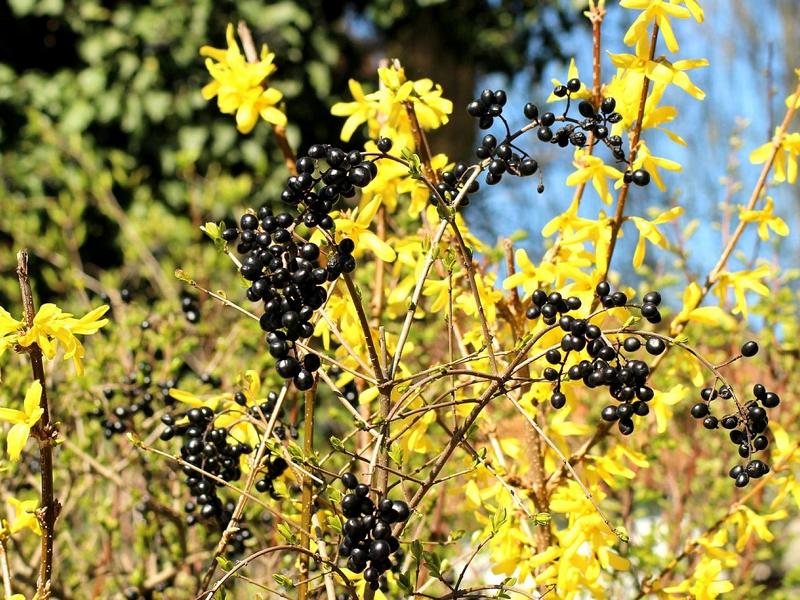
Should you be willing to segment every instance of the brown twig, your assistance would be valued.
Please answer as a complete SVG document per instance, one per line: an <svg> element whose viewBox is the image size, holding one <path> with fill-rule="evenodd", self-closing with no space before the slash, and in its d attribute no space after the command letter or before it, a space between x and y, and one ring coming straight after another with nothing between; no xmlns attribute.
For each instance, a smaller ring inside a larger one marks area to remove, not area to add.
<svg viewBox="0 0 800 600"><path fill-rule="evenodd" d="M37 589L39 600L45 600L50 597L51 591L50 586L52 574L55 530L55 524L61 505L54 495L52 447L57 431L51 420L41 348L35 342L26 348L30 360L34 379L40 382L42 390L40 406L43 412L41 417L31 430L39 445L41 481L41 501L37 515L42 530L41 541L41 553ZM26 326L30 329L34 326L35 309L28 269L28 252L22 249L17 255L17 271L21 292Z"/></svg>
<svg viewBox="0 0 800 600"><path fill-rule="evenodd" d="M309 534L311 527L313 483L312 478L305 474L302 481L301 543L304 549L310 549L311 538ZM316 393L316 380L314 386L304 394L304 455L307 461L313 457L314 415L314 400ZM301 577L306 578L309 571L309 555L304 553L301 557ZM304 580L299 583L298 594L299 600L306 600L308 593L308 582Z"/></svg>
<svg viewBox="0 0 800 600"><path fill-rule="evenodd" d="M618 196L615 215L611 223L611 235L606 264L598 265L601 269L601 276L605 277L610 267L619 233L624 220L624 211L630 183L623 183ZM634 164L643 125L644 113L649 89L650 79L644 74L637 118L631 136L629 155L630 167ZM658 24L654 22L650 41L649 56L651 62L654 58L657 44L659 28Z"/></svg>
<svg viewBox="0 0 800 600"><path fill-rule="evenodd" d="M284 158L285 165L292 175L296 175L296 157L286 135L286 131L285 127L277 125L272 125L273 132L278 146ZM256 64L259 60L258 55L251 31L244 21L240 20L237 27L237 32L242 43L243 49L248 62Z"/></svg>

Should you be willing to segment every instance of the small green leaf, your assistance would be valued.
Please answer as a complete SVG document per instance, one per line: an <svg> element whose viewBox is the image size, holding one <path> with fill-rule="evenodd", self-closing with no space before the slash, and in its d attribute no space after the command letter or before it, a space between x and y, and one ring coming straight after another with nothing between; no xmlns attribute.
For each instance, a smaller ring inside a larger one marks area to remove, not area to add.
<svg viewBox="0 0 800 600"><path fill-rule="evenodd" d="M287 543L292 544L296 544L296 537L291 531L286 524L282 523L277 525L277 529L278 533L282 536Z"/></svg>
<svg viewBox="0 0 800 600"><path fill-rule="evenodd" d="M273 573L272 576L275 581L283 588L287 590L294 588L294 583L291 579L281 574Z"/></svg>
<svg viewBox="0 0 800 600"><path fill-rule="evenodd" d="M333 450L344 451L344 448L345 449L341 439L335 436L331 436L330 439L331 446L335 449Z"/></svg>
<svg viewBox="0 0 800 600"><path fill-rule="evenodd" d="M231 561L227 558L223 556L216 556L216 560L222 570L226 572L230 571L233 565Z"/></svg>
<svg viewBox="0 0 800 600"><path fill-rule="evenodd" d="M535 515L534 519L537 525L546 525L550 523L551 517L550 513L546 512L540 512Z"/></svg>

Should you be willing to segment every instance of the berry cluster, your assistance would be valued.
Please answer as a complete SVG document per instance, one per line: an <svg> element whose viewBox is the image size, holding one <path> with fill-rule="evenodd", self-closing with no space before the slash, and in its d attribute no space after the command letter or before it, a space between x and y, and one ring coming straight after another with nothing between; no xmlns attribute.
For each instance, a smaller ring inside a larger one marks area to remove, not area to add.
<svg viewBox="0 0 800 600"><path fill-rule="evenodd" d="M339 555L348 558L347 568L354 572L363 574L371 589L376 590L381 587L383 574L392 568L391 555L399 550L399 540L392 535L392 524L405 522L410 514L409 506L403 501L382 498L376 505L369 497L369 486L359 483L357 477L349 471L340 478L349 492L344 496L341 503L342 513L347 519L343 527L344 535L339 545Z"/></svg>
<svg viewBox="0 0 800 600"><path fill-rule="evenodd" d="M502 113L508 99L504 90L483 90L478 97L467 105L467 113L476 118L481 129L489 129L494 125L495 119L501 120L507 133L503 141L490 134L485 135L475 154L479 159L488 161L487 185L499 183L504 173L520 176L531 176L538 171L538 162L513 144L514 140L527 131L535 128L538 140L564 148L570 145L581 148L591 144L604 143L610 150L615 160L629 164L624 174L624 183L645 186L650 182L650 174L642 168L633 171L622 147L623 141L619 135L611 135L611 127L623 119L622 115L617 111L615 98L603 98L598 110L590 101L582 100L577 104L580 118L569 116L573 96L582 88L580 79L572 78L564 85L556 86L553 91L554 96L567 99L566 107L562 115L558 116L552 112L540 113L539 107L529 102L523 108L524 117L532 123L513 133ZM564 123L560 128L554 128L556 122ZM542 192L544 188L540 180L538 191Z"/></svg>
<svg viewBox="0 0 800 600"><path fill-rule="evenodd" d="M220 484L209 476L191 468L188 464L196 467L227 482L232 482L241 478L240 456L250 454L253 449L247 443L229 442L228 431L224 428L214 427L214 413L209 407L190 408L186 413L176 416L166 414L160 417L165 426L160 435L160 440L167 441L177 436L184 438L179 454L188 465L183 467L187 485L195 501L188 502L185 508L189 515L187 522L191 525L196 522L195 509L199 506L199 517L206 522L216 521L222 529L230 519L231 514L217 494L217 488Z"/></svg>
<svg viewBox="0 0 800 600"><path fill-rule="evenodd" d="M646 362L629 358L627 354L638 351L643 345L638 336L627 337L621 344L613 345L604 339L602 329L586 320L566 314L581 307L581 301L576 297L563 298L559 292L548 293L540 288L532 294L532 305L527 312L528 319L536 319L541 315L546 325L553 325L557 322L564 333L559 347L548 350L544 357L550 365L543 370L544 379L555 383L549 403L557 410L566 405L566 396L560 387L570 353L586 350L591 360L582 360L567 369L566 376L573 381L581 380L588 388L607 387L609 395L620 404L607 406L601 411L601 417L608 422L618 421L618 426L621 433L628 435L634 431L633 415L645 416L650 412L647 404L653 397L655 392L646 384L650 371ZM606 308L627 306L628 297L621 291L612 293L609 283L604 281L597 285L596 292L598 298ZM661 299L659 292L651 292L645 295L642 311L653 323L661 319L658 309ZM644 347L651 355L660 355L667 347L661 338L652 336L645 339Z"/></svg>
<svg viewBox="0 0 800 600"><path fill-rule="evenodd" d="M346 152L333 146L318 144L311 147L306 155L295 161L298 174L289 178L280 198L297 212L296 217L286 211L275 215L267 206L260 207L256 214L248 212L241 217L238 227L225 228L221 236L228 242L238 241L237 251L244 256L240 269L242 276L251 283L246 295L252 302L263 302L264 312L259 322L267 335L270 354L277 360L276 369L283 378L293 379L296 389L305 390L312 388L315 372L320 366L320 358L312 353L299 357L293 341L308 338L313 333L312 316L325 302L328 297L323 284L355 269L354 244L348 237L329 246L326 263L321 265L322 253L318 244L306 242L295 233L295 227L302 223L305 227L330 231L335 227L330 213L341 198L354 197L357 188L367 186L377 174L377 166L358 151Z"/></svg>
<svg viewBox="0 0 800 600"><path fill-rule="evenodd" d="M750 459L754 453L765 450L769 445L767 430L769 422L767 411L780 405L780 397L776 393L768 391L764 385L756 384L753 388L753 399L742 405L735 399L732 389L726 385L705 387L700 391L701 401L692 406L691 414L694 418L703 420L703 425L706 429L713 430L721 427L729 431L730 442L737 446L739 456L743 459ZM770 469L766 463L758 459L751 459L745 464L737 464L729 472L730 477L734 479L736 487L745 487L751 479L757 479L768 473ZM712 403L719 398L725 400L734 399L737 409L736 413L725 415L719 418L711 414ZM758 353L758 344L753 341L748 341L741 348L742 357L751 357Z"/></svg>

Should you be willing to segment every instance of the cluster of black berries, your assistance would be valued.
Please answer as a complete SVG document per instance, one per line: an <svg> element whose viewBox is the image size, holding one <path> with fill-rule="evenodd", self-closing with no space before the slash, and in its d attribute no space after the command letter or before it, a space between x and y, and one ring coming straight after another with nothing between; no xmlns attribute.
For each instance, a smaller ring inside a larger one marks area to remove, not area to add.
<svg viewBox="0 0 800 600"><path fill-rule="evenodd" d="M769 445L767 434L769 421L766 409L776 408L780 403L780 397L776 393L768 391L763 384L756 384L753 388L753 398L741 406L737 401L737 412L719 418L711 414L711 403L717 399L729 400L733 398L733 392L728 385L704 387L700 392L701 400L692 406L691 413L694 418L703 420L703 427L712 430L721 427L729 431L730 442L737 446L739 456L744 459L752 459L745 464L737 464L729 472L730 477L734 479L736 487L745 487L751 479L758 479L769 472L769 466L761 460L751 458L754 453L764 451ZM758 353L758 344L753 341L748 341L741 347L743 357L751 357Z"/></svg>
<svg viewBox="0 0 800 600"><path fill-rule="evenodd" d="M199 306L195 297L185 293L181 298L181 305L184 316L190 323L195 324L200 321L200 311Z"/></svg>
<svg viewBox="0 0 800 600"><path fill-rule="evenodd" d="M287 211L275 214L266 206L260 207L256 214L246 213L240 218L239 227L226 228L221 235L228 242L238 241L237 251L244 256L240 269L242 276L251 283L246 295L252 302L263 302L264 312L260 320L261 328L266 331L270 354L277 359L277 372L286 379L292 379L299 390L307 390L313 386L313 372L320 367L320 358L310 353L301 358L294 347L293 341L307 338L313 334L312 315L325 303L327 296L323 284L355 269L354 242L347 238L329 247L325 264L321 264L322 253L318 245L304 241L294 233L294 228L301 223L308 228L333 229L334 223L329 214L340 199L354 197L357 188L367 186L377 174L377 166L358 151L346 152L333 146L319 144L311 147L306 155L296 161L297 175L290 177L280 198L297 212L295 217Z"/></svg>
<svg viewBox="0 0 800 600"><path fill-rule="evenodd" d="M108 386L103 389L104 399L111 405L119 393L125 400L125 404L119 404L110 409L111 414L107 415L105 408L99 405L90 415L101 419L105 437L109 439L115 435L124 433L132 428L132 420L138 413L148 418L154 415L152 384L152 365L148 362L142 361L139 365L137 371L126 374L121 385L116 387Z"/></svg>
<svg viewBox="0 0 800 600"><path fill-rule="evenodd" d="M247 443L229 442L227 429L213 426L214 412L208 407L190 408L185 414L174 416L167 413L160 418L165 426L160 435L160 440L167 441L177 436L181 437L183 442L180 451L182 459L188 464L183 467L187 485L194 499L186 504L186 512L190 513L186 523L192 525L197 521L196 508L199 507L199 517L207 523L216 522L222 529L230 519L231 512L218 496L216 488L222 485L207 475L187 466L192 465L227 482L237 481L241 477L240 456L250 454L253 449Z"/></svg>
<svg viewBox="0 0 800 600"><path fill-rule="evenodd" d="M434 205L438 204L439 199L451 206L458 196L463 190L463 195L457 207L460 209L470 204L469 194L473 194L479 191L479 184L477 180L472 181L465 191L463 189L466 184L468 177L469 166L464 163L458 162L453 169L442 173L441 181L436 184L436 193L432 192L429 196L429 202Z"/></svg>
<svg viewBox="0 0 800 600"><path fill-rule="evenodd" d="M638 351L643 345L639 337L631 336L615 347L605 340L601 328L584 319L576 318L566 313L580 308L582 302L576 297L563 298L559 292L548 293L541 289L535 291L532 297L532 305L527 312L528 318L533 319L541 316L546 324L553 325L557 322L564 333L559 347L548 350L544 357L550 365L543 370L544 379L555 383L549 403L557 410L566 405L566 397L560 387L570 353L586 350L592 360L583 360L568 369L566 375L572 381L582 380L588 388L607 387L609 395L621 404L607 406L600 412L603 419L610 422L618 421L619 430L626 436L634 431L633 415L645 416L650 412L647 403L654 397L653 390L646 384L650 371L646 362L629 358L626 354ZM599 283L595 291L601 302L608 308L625 306L629 300L623 292L611 292L610 285L606 281ZM661 320L657 308L661 301L659 292L651 292L645 295L643 305L648 307L646 311L652 321ZM644 347L651 355L658 355L664 352L666 345L662 339L652 336L645 339Z"/></svg>
<svg viewBox="0 0 800 600"><path fill-rule="evenodd" d="M603 142L617 161L629 163L622 148L623 140L619 135L610 135L611 126L624 118L616 110L615 98L603 98L598 111L587 99L578 103L579 118L569 116L572 96L581 89L581 81L574 77L565 84L554 88L554 96L567 98L566 108L560 117L551 112L541 113L535 104L528 102L523 109L524 116L536 127L537 137L540 141L557 145L563 148L568 146L585 147L590 141L589 134L594 144ZM507 134L502 141L490 134L485 136L475 155L480 159L489 161L486 182L491 185L499 183L504 172L519 176L533 175L538 169L538 163L525 152L514 145L513 141L525 132L534 128L530 125L512 134L502 110L507 101L506 91L484 89L478 97L467 105L467 113L478 119L480 129L488 129L492 127L496 119L501 119ZM644 169L632 170L629 165L624 174L624 182L644 186L650 182L650 174ZM537 191L542 192L544 188L541 179ZM562 127L553 129L557 121L562 122Z"/></svg>
<svg viewBox="0 0 800 600"><path fill-rule="evenodd" d="M399 540L392 535L392 524L406 522L411 512L406 502L382 497L376 505L369 497L369 486L359 483L357 478L353 473L347 472L340 478L349 492L344 496L341 503L342 513L347 520L343 528L344 536L339 545L339 554L344 557L348 557L347 568L354 572L363 574L371 589L378 590L385 582L384 573L393 567L391 555L399 550Z"/></svg>

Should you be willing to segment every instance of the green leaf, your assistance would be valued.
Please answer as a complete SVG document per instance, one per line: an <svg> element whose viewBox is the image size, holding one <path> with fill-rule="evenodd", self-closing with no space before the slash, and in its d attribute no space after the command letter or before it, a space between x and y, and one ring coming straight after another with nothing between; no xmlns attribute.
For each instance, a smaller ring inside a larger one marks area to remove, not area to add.
<svg viewBox="0 0 800 600"><path fill-rule="evenodd" d="M401 155L408 161L409 175L414 179L422 179L421 161L418 155L407 148L402 148Z"/></svg>
<svg viewBox="0 0 800 600"><path fill-rule="evenodd" d="M502 525L506 522L507 518L507 513L506 509L500 509L493 515L492 524L492 529L493 533L497 533Z"/></svg>
<svg viewBox="0 0 800 600"><path fill-rule="evenodd" d="M335 436L331 436L330 439L331 446L336 450L340 451L344 451L344 445L341 439Z"/></svg>
<svg viewBox="0 0 800 600"><path fill-rule="evenodd" d="M281 574L277 573L273 573L272 576L275 581L283 588L287 590L294 588L294 584L292 579Z"/></svg>
<svg viewBox="0 0 800 600"><path fill-rule="evenodd" d="M296 537L291 531L286 524L282 523L277 525L277 531L284 539L287 543L292 544L296 544Z"/></svg>
<svg viewBox="0 0 800 600"><path fill-rule="evenodd" d="M336 516L329 515L326 520L329 527L337 533L341 533L342 529L342 524L340 518Z"/></svg>
<svg viewBox="0 0 800 600"><path fill-rule="evenodd" d="M233 565L233 563L227 558L223 556L216 556L216 560L221 569L226 572L230 571Z"/></svg>

